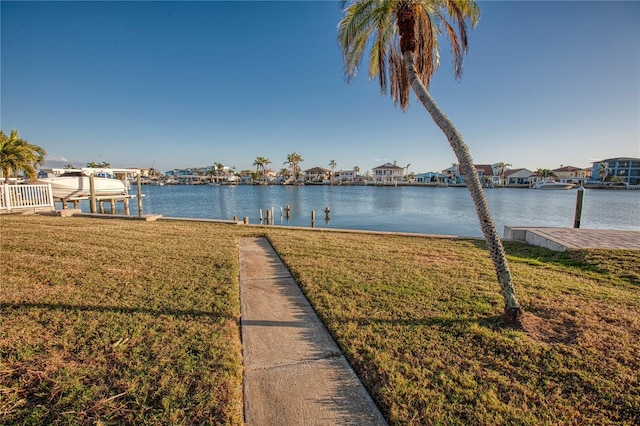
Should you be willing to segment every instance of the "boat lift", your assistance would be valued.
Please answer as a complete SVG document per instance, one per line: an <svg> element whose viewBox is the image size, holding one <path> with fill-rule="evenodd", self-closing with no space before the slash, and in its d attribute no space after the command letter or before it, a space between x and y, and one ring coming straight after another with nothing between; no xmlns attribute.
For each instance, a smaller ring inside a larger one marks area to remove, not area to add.
<svg viewBox="0 0 640 426"><path fill-rule="evenodd" d="M138 204L138 215L142 218L142 203L141 176L141 170L132 168L121 169L117 168L87 168L79 168L61 169L57 168L51 169L51 173L57 177L66 173L80 173L84 176L89 177L90 191L90 196L71 197L64 199L60 199L62 202L62 208L66 210L68 201L73 201L76 208L79 200L90 200L90 213L98 213L97 207L100 202L100 213L104 213L103 201L111 201L111 212L115 215L115 202L122 201L124 205L126 215L129 215L129 200L132 198L137 198ZM118 195L96 196L95 177L112 177L117 174L124 174L126 179L125 186L127 193L124 195ZM137 195L131 195L128 193L130 186L129 178L134 177L136 178Z"/></svg>

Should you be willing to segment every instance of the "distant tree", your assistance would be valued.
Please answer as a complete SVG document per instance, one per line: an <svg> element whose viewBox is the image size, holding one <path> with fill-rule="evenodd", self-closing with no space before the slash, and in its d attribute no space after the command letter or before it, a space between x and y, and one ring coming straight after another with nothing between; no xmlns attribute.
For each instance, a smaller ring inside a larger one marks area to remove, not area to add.
<svg viewBox="0 0 640 426"><path fill-rule="evenodd" d="M536 174L539 176L543 178L546 178L555 176L554 172L549 169L543 169L539 168L536 170Z"/></svg>
<svg viewBox="0 0 640 426"><path fill-rule="evenodd" d="M411 165L410 163L406 165L405 170L405 174L407 181L408 179L409 174L408 172L409 168Z"/></svg>
<svg viewBox="0 0 640 426"><path fill-rule="evenodd" d="M72 169L75 167L72 164L68 163L64 166L64 169Z"/></svg>
<svg viewBox="0 0 640 426"><path fill-rule="evenodd" d="M505 185L504 178L504 174L507 168L512 166L512 164L508 163L500 162L495 165L496 172L500 178L502 185Z"/></svg>
<svg viewBox="0 0 640 426"><path fill-rule="evenodd" d="M601 162L599 163L598 164L597 173L600 181L603 183L605 182L608 175L611 171L607 162Z"/></svg>
<svg viewBox="0 0 640 426"><path fill-rule="evenodd" d="M91 168L109 168L111 167L110 163L104 161L99 163L94 162L90 162L86 164L86 167Z"/></svg>
<svg viewBox="0 0 640 426"><path fill-rule="evenodd" d="M282 177L284 179L282 180L287 180L291 175L291 170L288 168L283 168L279 171L278 175Z"/></svg>
<svg viewBox="0 0 640 426"><path fill-rule="evenodd" d="M266 178L266 168L268 164L271 164L271 161L267 158L260 156L258 157L257 157L253 164L256 168L257 174L262 177L263 182Z"/></svg>
<svg viewBox="0 0 640 426"><path fill-rule="evenodd" d="M331 168L331 184L333 184L334 176L334 170L337 165L337 163L336 161L332 159L329 163L329 167Z"/></svg>
<svg viewBox="0 0 640 426"><path fill-rule="evenodd" d="M8 136L4 131L0 130L0 169L3 173L7 185L12 173L17 176L22 170L29 179L35 179L38 167L43 165L45 161L46 151L42 148L36 145L30 143L20 137L17 130L12 129Z"/></svg>
<svg viewBox="0 0 640 426"><path fill-rule="evenodd" d="M353 167L354 175L354 181L357 177L359 172L360 172L360 169L357 165Z"/></svg>
<svg viewBox="0 0 640 426"><path fill-rule="evenodd" d="M288 164L291 169L291 175L297 180L300 175L300 163L304 161L301 155L295 152L287 155L287 160L282 164Z"/></svg>

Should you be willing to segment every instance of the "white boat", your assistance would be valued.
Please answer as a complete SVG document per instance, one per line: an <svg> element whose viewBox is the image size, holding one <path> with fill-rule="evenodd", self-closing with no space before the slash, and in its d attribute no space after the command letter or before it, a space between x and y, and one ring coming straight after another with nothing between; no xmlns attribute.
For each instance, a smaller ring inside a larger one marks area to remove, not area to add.
<svg viewBox="0 0 640 426"><path fill-rule="evenodd" d="M572 183L558 182L553 179L548 178L539 182L533 186L534 189L549 190L566 190L574 188L575 184Z"/></svg>
<svg viewBox="0 0 640 426"><path fill-rule="evenodd" d="M78 172L72 172L70 173L65 173L59 176L40 178L36 181L41 184L50 184L52 189L53 198L64 199L79 197L90 197L90 178ZM124 183L117 179L101 177L94 177L95 193L96 196L114 196L127 194L127 189Z"/></svg>

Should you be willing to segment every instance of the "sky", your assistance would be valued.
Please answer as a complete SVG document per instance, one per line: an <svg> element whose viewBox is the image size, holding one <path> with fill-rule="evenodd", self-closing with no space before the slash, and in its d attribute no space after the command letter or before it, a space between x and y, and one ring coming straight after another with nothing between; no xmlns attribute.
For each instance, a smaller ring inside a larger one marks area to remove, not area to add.
<svg viewBox="0 0 640 426"><path fill-rule="evenodd" d="M406 114L395 107L389 96L381 96L377 81L369 81L366 62L352 84L346 83L336 27L342 15L338 1L245 1L18 2L0 1L1 23L1 85L0 118L2 130L17 129L22 138L47 150L47 167L84 166L89 162L108 162L113 167L155 167L159 170L209 166L218 162L238 170L251 169L257 156L267 157L273 170L281 170L288 154L295 152L303 157L302 169L337 163L336 170L358 167L362 173L390 161L417 173L443 170L457 161L446 139L414 96ZM618 156L640 157L640 1L480 1L481 19L471 34L461 82L454 79L447 42L441 39L441 64L429 87L431 94L460 131L476 164L507 163L516 168L588 167L596 161Z"/></svg>

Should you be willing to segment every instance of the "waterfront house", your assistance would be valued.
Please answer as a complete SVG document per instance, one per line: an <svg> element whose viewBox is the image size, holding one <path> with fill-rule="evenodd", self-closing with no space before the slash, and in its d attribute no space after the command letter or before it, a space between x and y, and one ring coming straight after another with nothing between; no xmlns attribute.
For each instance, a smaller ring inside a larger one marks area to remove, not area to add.
<svg viewBox="0 0 640 426"><path fill-rule="evenodd" d="M593 163L591 178L591 182L600 182L604 175L604 181L610 181L613 179L628 185L640 185L640 158L619 157L602 160ZM603 174L601 170L605 164L607 168Z"/></svg>
<svg viewBox="0 0 640 426"><path fill-rule="evenodd" d="M320 167L316 167L303 171L305 182L322 182L331 178L331 171L327 169Z"/></svg>
<svg viewBox="0 0 640 426"><path fill-rule="evenodd" d="M535 173L532 171L525 168L514 169L508 170L504 172L504 185L531 185L531 178Z"/></svg>
<svg viewBox="0 0 640 426"><path fill-rule="evenodd" d="M450 179L448 175L442 173L432 172L428 172L426 173L416 174L414 178L416 183L422 183L424 184L429 183L438 184L449 183Z"/></svg>
<svg viewBox="0 0 640 426"><path fill-rule="evenodd" d="M559 168L551 170L554 173L555 177L558 182L567 182L577 184L582 184L587 181L590 177L590 169L584 169L572 166L562 166Z"/></svg>
<svg viewBox="0 0 640 426"><path fill-rule="evenodd" d="M386 163L380 166L373 168L373 180L375 184L393 184L400 180L404 180L405 174L405 168L397 166L395 160L394 163Z"/></svg>
<svg viewBox="0 0 640 426"><path fill-rule="evenodd" d="M496 174L493 166L488 164L475 164L474 166L481 181L485 185L496 185L500 183L500 177ZM456 183L465 183L465 177L461 175L458 168L454 166L452 168L445 170L448 171L454 170L457 174L455 178Z"/></svg>
<svg viewBox="0 0 640 426"><path fill-rule="evenodd" d="M356 174L354 170L341 170L337 173L339 182L351 182L355 181L356 178Z"/></svg>

